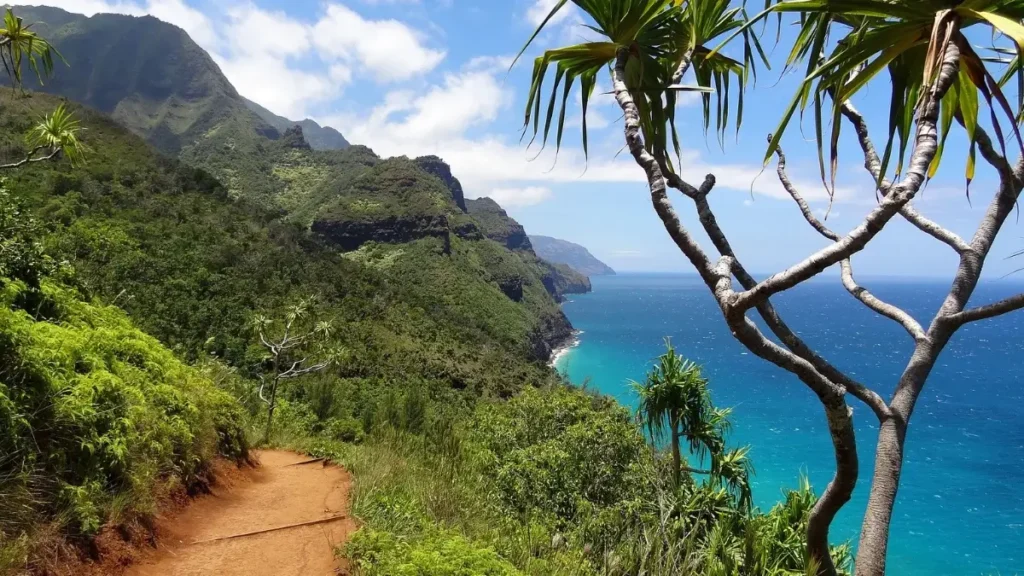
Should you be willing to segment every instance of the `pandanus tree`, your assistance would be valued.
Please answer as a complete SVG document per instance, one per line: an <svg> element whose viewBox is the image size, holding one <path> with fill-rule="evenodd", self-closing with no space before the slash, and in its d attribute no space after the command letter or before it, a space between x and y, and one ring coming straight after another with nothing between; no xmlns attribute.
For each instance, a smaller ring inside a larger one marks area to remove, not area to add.
<svg viewBox="0 0 1024 576"><path fill-rule="evenodd" d="M27 63L40 81L53 73L55 57L62 60L61 55L48 42L33 31L31 24L24 24L23 20L15 15L10 8L6 8L0 33L0 61L16 90L21 88L23 77L23 64ZM28 137L29 151L26 156L16 162L0 165L0 171L15 169L30 163L51 160L64 156L74 164L81 162L84 148L78 137L80 125L62 103L55 111L45 117L33 128Z"/></svg>
<svg viewBox="0 0 1024 576"><path fill-rule="evenodd" d="M755 355L795 375L815 394L824 409L836 462L835 474L811 510L807 532L807 554L818 575L836 574L828 552L829 527L858 482L859 462L849 396L866 405L880 422L868 507L861 528L856 566L857 576L884 575L891 516L900 482L907 431L916 404L943 349L959 327L1024 308L1024 294L983 306L968 306L997 235L1016 206L1024 181L1024 158L1011 163L1007 151L1024 150L1016 121L1024 110L1024 77L1020 55L1024 50L1024 0L781 0L751 18L724 0L572 0L604 40L549 50L536 59L526 112L526 128L546 142L554 125L557 146L562 142L565 110L575 81L579 83L585 115L598 73L609 68L615 99L622 110L627 148L646 177L652 205L672 240L707 285L734 337ZM684 89L702 92L704 123L722 132L731 121L740 126L742 89L758 61L768 64L752 31L760 19L788 14L796 18L800 28L787 52L785 69L802 68L804 77L776 132L770 136L765 162L777 155L779 180L810 225L830 242L786 270L759 280L749 273L716 220L708 198L716 183L712 174L698 185L683 180L670 160L674 150L679 159L680 136L675 129L677 92ZM900 324L915 346L900 377L886 389L875 390L840 370L802 340L772 305L772 296L791 289L833 267L839 267L843 285L855 299L879 315ZM955 252L959 260L948 293L936 314L924 325L902 309L875 296L854 278L852 260L894 219L902 219ZM864 191L878 200L861 222L845 235L834 231L817 218L787 175L781 141L798 109L812 112L823 186L833 191L842 125L852 126L873 187ZM1000 182L972 238L966 240L920 213L912 201L939 167L947 135L962 129L968 140L967 185L974 177L977 152L993 170ZM873 144L868 123L851 102L868 86L892 91L883 152ZM693 202L700 224L719 256L714 260L682 223L667 193L671 187ZM1013 55L1008 63L980 56L969 38L992 38L998 53ZM720 47L741 41L742 62L724 57ZM554 65L554 85L545 108L544 80ZM1017 99L1012 103L1002 88L1016 79ZM687 70L692 70L698 86L679 85ZM571 2L560 0L540 28ZM587 152L587 124L583 123L583 148ZM981 106L988 107L988 120L979 119ZM752 320L756 314L774 339ZM561 112L555 121L554 108L561 102ZM732 118L729 103L738 101Z"/></svg>
<svg viewBox="0 0 1024 576"><path fill-rule="evenodd" d="M643 383L633 382L632 386L640 400L636 416L655 441L663 440L667 437L672 458L672 475L674 488L681 485L683 472L708 477L712 484L723 486L735 495L742 508L749 509L752 503L749 479L751 471L747 447L727 451L725 437L730 427L730 410L716 408L711 399L708 382L703 376L699 366L677 354L669 340L667 350L658 360ZM682 443L684 439L690 454L710 463L707 469L695 468L683 463Z"/></svg>

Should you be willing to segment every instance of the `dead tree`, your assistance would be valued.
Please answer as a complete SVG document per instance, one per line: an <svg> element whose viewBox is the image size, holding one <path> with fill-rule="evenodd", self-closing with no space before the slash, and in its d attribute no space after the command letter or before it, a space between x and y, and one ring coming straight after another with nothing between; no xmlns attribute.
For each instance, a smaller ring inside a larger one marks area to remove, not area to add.
<svg viewBox="0 0 1024 576"><path fill-rule="evenodd" d="M267 419L263 439L264 443L269 442L279 389L282 382L325 370L334 362L334 354L325 348L326 342L332 332L329 322L310 322L309 317L310 300L304 300L298 304L289 308L282 320L277 322L265 316L257 316L254 320L254 330L258 336L260 344L266 351L263 366L269 366L269 371L259 373L258 398L267 405Z"/></svg>
<svg viewBox="0 0 1024 576"><path fill-rule="evenodd" d="M921 215L911 202L924 183L929 165L936 154L939 102L957 75L960 55L956 44L947 46L935 83L918 112L916 134L908 171L898 183L881 180L881 163L870 138L865 121L848 102L843 107L843 116L855 127L870 176L881 182L879 203L856 228L844 235L836 234L817 219L785 173L785 156L779 151L778 176L810 225L832 243L789 268L758 282L745 268L720 227L707 199L716 184L712 174L696 187L674 173L664 158L657 157L644 145L639 110L626 83L627 49L620 50L612 71L613 91L624 116L627 147L647 176L653 206L672 240L693 266L712 293L734 337L756 355L797 376L820 400L828 422L836 463L835 474L812 511L808 528L808 553L819 567L819 574L836 574L829 555L828 529L837 512L849 500L858 479L859 466L852 411L846 400L848 394L868 406L881 424L868 509L863 520L856 571L858 575L880 576L884 573L889 528L903 464L904 443L914 407L940 354L955 332L964 324L1001 315L1024 307L1024 293L987 306L967 308L995 238L1018 200L1024 181L1024 159L1011 166L979 126L976 140L985 160L998 172L1001 185L970 242ZM832 266L839 266L845 290L871 310L902 325L916 346L889 400L838 369L802 341L771 304L771 297L809 280ZM960 263L945 301L927 326L921 325L907 312L874 296L854 279L852 257L865 248L888 223L899 216L959 254ZM693 202L699 221L720 256L714 261L684 228L667 194L668 188L676 189ZM748 316L755 311L782 345L770 340Z"/></svg>

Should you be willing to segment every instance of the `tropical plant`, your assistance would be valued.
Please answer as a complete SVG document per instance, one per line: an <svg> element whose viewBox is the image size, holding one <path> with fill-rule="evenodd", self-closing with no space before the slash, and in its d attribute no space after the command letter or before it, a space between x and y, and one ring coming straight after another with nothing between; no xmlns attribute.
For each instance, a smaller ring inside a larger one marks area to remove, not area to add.
<svg viewBox="0 0 1024 576"><path fill-rule="evenodd" d="M0 30L0 59L7 74L17 88L22 86L22 65L26 60L40 82L54 71L54 56L62 59L59 53L44 39L31 30L31 24L27 25L7 7L5 12L3 26ZM50 114L45 116L29 135L28 144L31 149L26 157L16 162L0 165L0 170L9 170L21 167L29 163L50 160L64 155L74 164L81 162L84 149L78 138L79 124L62 103Z"/></svg>
<svg viewBox="0 0 1024 576"><path fill-rule="evenodd" d="M721 136L731 119L730 98L733 82L736 87L736 124L742 121L744 88L756 62L754 52L767 66L767 59L756 37L743 27L742 8L730 8L729 0L690 2L686 0L574 0L596 23L591 28L606 39L547 51L535 60L524 122L524 132L532 126L535 139L541 129L544 82L551 66L555 65L554 81L543 118L543 144L548 140L556 106L561 101L555 138L557 147L561 146L566 112L573 86L578 79L582 95L582 139L584 151L588 153L587 109L595 87L598 73L622 57L623 79L634 99L647 150L665 161L670 141L678 157L680 149L675 120L676 93L689 91L702 93L706 129L710 126L713 93L717 95L714 102L716 129ZM741 62L712 51L709 43L722 36L736 30L744 39L744 58ZM520 58L551 19L568 4L570 0L559 0L550 13L519 53ZM699 85L689 86L680 84L687 71L692 68Z"/></svg>
<svg viewBox="0 0 1024 576"><path fill-rule="evenodd" d="M3 28L0 28L0 59L8 75L19 88L22 82L22 62L26 60L41 82L43 77L51 75L54 67L54 55L63 61L63 57L46 40L31 30L32 24L25 25L22 18L16 16L10 7L6 7L3 22Z"/></svg>
<svg viewBox="0 0 1024 576"><path fill-rule="evenodd" d="M749 509L752 503L749 476L752 470L747 455L747 447L726 451L725 437L730 427L729 416L730 410L716 408L712 402L707 380L703 376L699 366L677 354L671 340L666 340L667 351L661 355L643 383L631 382L632 386L639 398L637 417L655 441L669 437L672 460L673 486L681 486L681 473L709 475L712 484L723 484L735 493L742 508ZM710 459L710 469L703 470L683 464L680 439L685 439L690 452L702 460Z"/></svg>
<svg viewBox="0 0 1024 576"><path fill-rule="evenodd" d="M610 41L549 50L536 61L525 114L539 135L543 80L552 61L558 63L554 81L581 79L585 105L598 70L610 65L612 88L623 115L627 148L647 177L654 209L672 239L713 294L734 337L757 356L797 376L819 399L826 415L836 461L835 476L811 510L806 533L809 562L820 576L837 574L829 553L828 530L837 512L849 500L858 479L859 465L849 395L866 404L880 423L871 494L861 530L856 575L881 576L885 571L889 528L901 473L905 440L913 409L945 345L961 326L1024 308L1024 293L986 306L967 308L993 244L1024 187L1024 163L1007 160L1006 132L1024 155L1016 120L1024 110L1024 71L1020 55L1024 48L1024 3L1020 0L858 0L781 0L745 23L742 10L730 12L733 21L716 27L718 47L708 51L703 63L719 59L723 45L742 37L745 60L732 76L711 74L719 105L715 127L728 122L725 79L752 71L758 45L751 35L754 24L771 15L798 14L800 27L786 58L786 69L804 64L804 77L775 134L770 136L765 162L777 155L779 179L810 225L831 243L792 267L758 282L747 270L719 225L708 200L716 179L709 174L699 186L685 181L668 161L668 133L676 150L674 71L684 70L691 37L681 31L681 24L710 13L730 14L727 3L686 0L573 0L590 20L589 27ZM828 362L793 331L770 302L772 296L795 287L835 265L841 268L843 285L851 295L874 312L898 323L914 341L914 349L889 401ZM901 309L874 296L854 279L851 258L863 250L894 219L899 217L956 252L960 261L947 298L927 327ZM820 221L788 177L780 141L797 109L813 109L821 177L832 192L842 121L852 124L879 202L848 235L837 234ZM970 242L919 213L911 202L939 168L945 139L962 125L970 143L967 164L967 184L974 177L976 151L996 171L1000 185ZM850 102L885 69L889 74L890 108L887 142L880 156L872 140L867 122ZM693 201L702 228L720 255L716 263L683 225L667 194L671 187ZM981 58L968 39L991 33L998 53L1012 43L1014 59ZM990 138L978 118L981 100L987 104L995 139ZM559 95L552 91L542 132L546 141ZM1018 100L1013 106L1001 89L1012 77L1018 80ZM825 120L831 119L829 149L831 178L825 176ZM569 2L556 2L541 29ZM897 179L887 180L893 155L897 156ZM704 125L710 124L711 110L704 106ZM587 153L587 125L583 123L583 146ZM691 62L699 80L701 60ZM555 140L561 145L561 117ZM560 95L564 110L569 89ZM1001 73L991 67L1007 64ZM756 312L763 324L750 319ZM762 324L775 336L764 335Z"/></svg>

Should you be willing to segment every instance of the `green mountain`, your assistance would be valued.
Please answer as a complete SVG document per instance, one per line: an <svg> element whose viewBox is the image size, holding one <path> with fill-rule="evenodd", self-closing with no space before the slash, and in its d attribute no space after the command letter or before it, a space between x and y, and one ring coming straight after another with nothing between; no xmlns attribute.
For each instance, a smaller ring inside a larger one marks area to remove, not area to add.
<svg viewBox="0 0 1024 576"><path fill-rule="evenodd" d="M283 183L302 179L303 174L319 174L320 188L286 189L282 197L261 198L235 194L207 172L163 156L101 114L75 106L91 156L84 166L73 168L66 163L35 165L11 175L10 184L53 229L45 241L57 258L73 264L84 292L121 305L143 329L192 359L210 352L241 368L249 368L250 340L241 333L254 310L272 310L303 296L318 295L327 311L345 322L338 344L356 352L350 375L363 378L412 377L492 394L552 377L543 365L553 347L571 336L571 328L539 272L503 246L478 234L455 232L480 226L460 210L441 181L406 159L381 160L365 147L354 146L342 151L314 152L286 140L261 142L262 160L276 159ZM0 124L5 125L0 150L17 150L32 121L57 104L53 97L40 94L15 99L0 111ZM306 209L313 229L301 223L283 205Z"/></svg>
<svg viewBox="0 0 1024 576"><path fill-rule="evenodd" d="M538 255L551 262L567 265L578 272L587 276L604 275L614 275L615 271L592 255L585 247L567 241L545 236L531 235L529 239Z"/></svg>
<svg viewBox="0 0 1024 576"><path fill-rule="evenodd" d="M305 119L301 121L294 121L275 114L251 100L243 98L248 108L263 120L278 130L282 134L297 125L301 127L304 137L314 150L338 150L346 148L351 145L339 131L327 126L321 127L318 123L310 119Z"/></svg>
<svg viewBox="0 0 1024 576"><path fill-rule="evenodd" d="M248 134L277 139L279 131L253 113L210 56L181 29L153 18L103 14L87 17L48 7L15 7L16 13L26 21L35 24L33 29L53 44L68 62L68 66L58 65L54 75L42 87L26 74L26 86L66 97L106 113L162 151L175 154L219 125L231 123L243 126Z"/></svg>
<svg viewBox="0 0 1024 576"><path fill-rule="evenodd" d="M500 243L513 252L529 266L533 267L541 277L544 285L560 302L566 294L579 294L591 292L592 287L588 277L565 265L540 257L535 251L522 225L510 217L493 199L484 198L466 200L468 212L480 225L482 234L488 238Z"/></svg>

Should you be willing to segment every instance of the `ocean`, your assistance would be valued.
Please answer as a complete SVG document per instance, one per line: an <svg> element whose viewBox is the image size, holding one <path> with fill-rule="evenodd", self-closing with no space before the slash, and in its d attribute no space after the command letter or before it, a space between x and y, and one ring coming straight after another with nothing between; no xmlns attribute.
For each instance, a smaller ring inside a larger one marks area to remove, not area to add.
<svg viewBox="0 0 1024 576"><path fill-rule="evenodd" d="M888 574L903 576L1024 574L1024 312L964 327L945 350L922 395L909 428L903 476L891 530ZM753 356L732 338L707 288L695 276L628 274L593 278L593 293L574 297L563 308L580 333L578 345L561 356L555 365L575 383L613 396L628 406L636 406L628 381L642 379L670 336L680 354L702 365L717 406L734 408L730 445L750 444L755 472L753 487L756 504L765 510L781 499L784 487L795 487L801 474L807 475L817 491L823 489L833 473L834 462L824 414L813 394L793 376ZM888 397L913 347L900 325L876 315L846 293L836 278L820 278L772 299L791 327L834 364ZM861 466L857 491L832 525L831 541L856 541L869 490L878 422L866 406L852 398ZM903 307L923 323L932 318L949 287L938 280L866 279L861 281L878 296ZM1024 290L1024 283L1006 280L982 283L971 303L987 303Z"/></svg>

